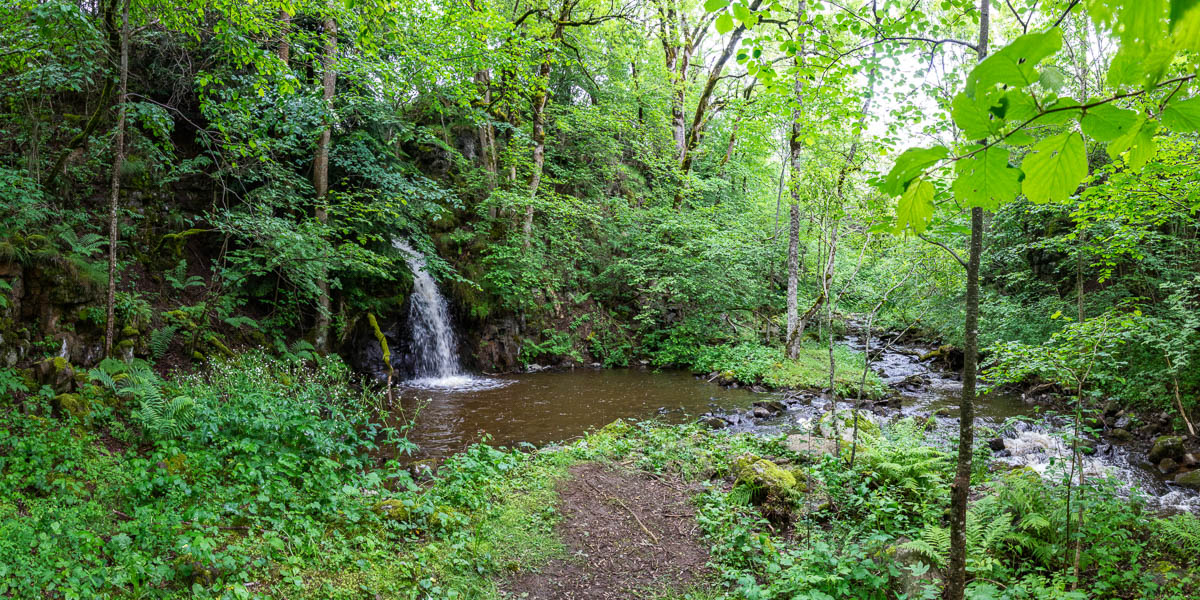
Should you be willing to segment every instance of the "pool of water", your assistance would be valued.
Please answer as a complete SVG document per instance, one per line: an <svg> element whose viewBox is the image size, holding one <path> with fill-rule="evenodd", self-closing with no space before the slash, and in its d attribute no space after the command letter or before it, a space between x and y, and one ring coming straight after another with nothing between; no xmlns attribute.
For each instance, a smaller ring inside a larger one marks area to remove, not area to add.
<svg viewBox="0 0 1200 600"><path fill-rule="evenodd" d="M689 373L677 371L654 372L635 369L598 370L579 369L569 371L549 372L490 378L474 378L441 384L422 380L414 386L401 385L396 390L400 400L395 416L407 419L415 417L415 425L407 437L420 447L418 458L440 458L462 450L488 436L491 445L511 447L523 443L540 446L548 443L571 440L620 418L638 420L658 417L669 423L684 422L714 408L735 409L746 407L768 396L743 389L727 389L699 380Z"/></svg>

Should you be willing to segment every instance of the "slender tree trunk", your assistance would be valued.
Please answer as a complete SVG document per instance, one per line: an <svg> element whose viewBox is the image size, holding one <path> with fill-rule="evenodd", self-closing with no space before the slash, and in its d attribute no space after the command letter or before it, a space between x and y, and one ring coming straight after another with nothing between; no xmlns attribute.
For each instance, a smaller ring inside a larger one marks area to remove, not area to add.
<svg viewBox="0 0 1200 600"><path fill-rule="evenodd" d="M976 391L978 358L979 276L984 222L982 208L971 208L971 234L967 275L963 384L960 411L960 430L956 471L951 488L951 544L946 599L960 600L964 598L966 583L966 546L965 533L973 453L974 431L973 426ZM977 46L978 60L982 61L987 56L990 0L979 0L980 22Z"/></svg>
<svg viewBox="0 0 1200 600"><path fill-rule="evenodd" d="M130 40L129 23L129 0L124 0L122 7L122 21L120 37L118 104L118 110L114 144L114 156L111 177L109 211L108 280L106 304L105 348L105 357L109 356L113 347L115 324L115 303L117 268L118 222L119 195L121 182L121 173L125 157L125 134L129 68L128 64Z"/></svg>
<svg viewBox="0 0 1200 600"><path fill-rule="evenodd" d="M790 218L789 237L787 307L785 341L785 351L788 358L796 359L799 355L803 331L798 310L799 273L800 266L799 247L800 221L800 188L802 161L802 115L805 86L805 82L801 73L806 61L805 29L803 23L806 6L805 0L799 0L797 7L797 48L794 58L794 63L797 73L793 86L793 99L796 104L793 110L788 148L791 171L790 184L791 200L789 210Z"/></svg>
<svg viewBox="0 0 1200 600"><path fill-rule="evenodd" d="M551 68L548 59L542 63L539 70L540 86L533 98L532 131L532 139L534 144L532 172L529 188L530 202L526 208L522 229L523 242L522 247L526 252L531 248L533 220L535 211L534 203L536 199L543 173L545 154L545 110L549 94L547 87Z"/></svg>
<svg viewBox="0 0 1200 600"><path fill-rule="evenodd" d="M333 15L334 9L334 1L330 0L327 5L328 14L325 19L323 26L325 45L322 61L323 74L322 78L323 100L327 111L332 114L336 82L337 25ZM329 153L331 140L332 122L322 130L318 143L314 164L314 186L317 198L315 217L323 226L328 220L326 206L329 184ZM331 313L330 288L326 267L323 263L318 278L319 295L317 320L313 344L319 352L329 352L329 333Z"/></svg>

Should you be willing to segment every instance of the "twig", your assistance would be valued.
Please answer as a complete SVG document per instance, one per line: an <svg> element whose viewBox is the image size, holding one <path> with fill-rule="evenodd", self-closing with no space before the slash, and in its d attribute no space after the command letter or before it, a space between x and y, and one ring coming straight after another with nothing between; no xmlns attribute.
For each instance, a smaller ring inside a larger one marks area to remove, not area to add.
<svg viewBox="0 0 1200 600"><path fill-rule="evenodd" d="M581 480L599 494L606 497L610 500L615 502L627 511L635 520L639 526L651 539L655 545L659 545L659 539L653 532L649 530L637 514L627 505L621 500L615 496L607 495L586 479Z"/></svg>

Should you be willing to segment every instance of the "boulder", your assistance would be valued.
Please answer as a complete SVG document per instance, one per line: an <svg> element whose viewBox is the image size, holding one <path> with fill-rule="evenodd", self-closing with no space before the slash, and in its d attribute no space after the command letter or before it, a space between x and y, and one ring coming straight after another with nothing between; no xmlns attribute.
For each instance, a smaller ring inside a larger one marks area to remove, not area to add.
<svg viewBox="0 0 1200 600"><path fill-rule="evenodd" d="M994 438L988 442L989 449L994 452L998 452L1004 450L1005 448L1004 440L1001 438Z"/></svg>
<svg viewBox="0 0 1200 600"><path fill-rule="evenodd" d="M1200 491L1200 470L1195 470L1177 475L1174 480L1176 484L1190 489Z"/></svg>
<svg viewBox="0 0 1200 600"><path fill-rule="evenodd" d="M1183 445L1184 439L1180 436L1161 436L1156 438L1152 447L1148 455L1150 462L1157 463L1167 458L1176 459L1181 458L1186 452Z"/></svg>
<svg viewBox="0 0 1200 600"><path fill-rule="evenodd" d="M701 418L700 423L711 429L721 429L729 426L729 423L723 418L713 415L709 415Z"/></svg>
<svg viewBox="0 0 1200 600"><path fill-rule="evenodd" d="M752 411L753 418L764 419L773 416L773 413L769 410L763 407L754 407Z"/></svg>
<svg viewBox="0 0 1200 600"><path fill-rule="evenodd" d="M1175 460L1168 458L1163 458L1158 464L1158 469L1164 474L1170 474L1178 469L1178 465Z"/></svg>
<svg viewBox="0 0 1200 600"><path fill-rule="evenodd" d="M938 569L930 565L931 561L920 553L909 547L910 541L905 538L901 538L893 545L888 547L884 552L898 568L890 581L892 590L901 597L908 598L918 598L929 597L926 592L940 589L944 580L944 574Z"/></svg>
<svg viewBox="0 0 1200 600"><path fill-rule="evenodd" d="M52 357L39 362L34 368L35 375L38 385L47 385L57 394L65 394L71 391L75 381L75 371L68 361L61 357Z"/></svg>
<svg viewBox="0 0 1200 600"><path fill-rule="evenodd" d="M411 508L402 501L397 499L391 499L377 502L372 509L383 518L395 521L407 521L411 515Z"/></svg>
<svg viewBox="0 0 1200 600"><path fill-rule="evenodd" d="M854 439L854 426L857 421L860 443L865 438L877 438L881 436L881 428L873 422L867 414L859 411L840 410L825 413L818 421L818 430L823 437L830 438L834 437L835 420L841 439L848 442Z"/></svg>
<svg viewBox="0 0 1200 600"><path fill-rule="evenodd" d="M753 455L737 458L736 484L748 485L751 489L751 502L761 505L766 503L785 504L794 493L806 491L807 485L798 484L795 474L766 459L749 460Z"/></svg>
<svg viewBox="0 0 1200 600"><path fill-rule="evenodd" d="M73 393L65 393L55 396L54 403L60 414L66 416L83 417L90 413L91 408L90 403L79 394Z"/></svg>
<svg viewBox="0 0 1200 600"><path fill-rule="evenodd" d="M1117 442L1129 442L1132 438L1132 434L1128 430L1121 428L1115 428L1109 434L1109 438Z"/></svg>
<svg viewBox="0 0 1200 600"><path fill-rule="evenodd" d="M774 414L781 413L786 410L786 406L781 402L777 400L773 400L771 401L758 401L754 403L754 406L764 408Z"/></svg>
<svg viewBox="0 0 1200 600"><path fill-rule="evenodd" d="M834 440L811 435L797 434L792 434L787 437L785 444L788 449L801 455L813 461L819 460L826 455L833 455L836 450Z"/></svg>

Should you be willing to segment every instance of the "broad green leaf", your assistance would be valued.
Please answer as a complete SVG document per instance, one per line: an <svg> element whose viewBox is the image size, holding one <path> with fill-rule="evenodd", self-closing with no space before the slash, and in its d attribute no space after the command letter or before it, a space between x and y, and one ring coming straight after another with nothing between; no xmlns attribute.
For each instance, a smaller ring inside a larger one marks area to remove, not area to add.
<svg viewBox="0 0 1200 600"><path fill-rule="evenodd" d="M733 5L733 16L739 21L744 22L749 20L751 16L751 11L744 5L740 3Z"/></svg>
<svg viewBox="0 0 1200 600"><path fill-rule="evenodd" d="M890 196L897 196L904 192L910 181L921 175L926 169L948 156L949 150L942 146L936 146L932 148L912 148L907 150L897 158L893 168L884 178L881 184L881 189Z"/></svg>
<svg viewBox="0 0 1200 600"><path fill-rule="evenodd" d="M733 18L727 13L721 15L716 19L715 24L718 33L723 35L731 31L734 27Z"/></svg>
<svg viewBox="0 0 1200 600"><path fill-rule="evenodd" d="M910 228L918 235L924 232L932 218L933 210L933 200L935 189L932 183L922 179L912 183L902 195L897 205L896 231L898 233Z"/></svg>
<svg viewBox="0 0 1200 600"><path fill-rule="evenodd" d="M965 137L969 139L983 139L997 132L999 122L994 119L992 114L987 107L981 105L965 93L959 93L952 101L951 115L956 125L962 130Z"/></svg>
<svg viewBox="0 0 1200 600"><path fill-rule="evenodd" d="M1068 132L1048 138L1034 145L1030 153L1024 160L1022 166L1025 176L1022 186L1022 191L1032 202L1043 203L1049 201L1064 202L1071 196L1088 173L1087 161L1083 139L1076 133Z"/></svg>
<svg viewBox="0 0 1200 600"><path fill-rule="evenodd" d="M1118 108L1110 103L1107 103L1088 109L1080 121L1083 132L1095 140L1105 142L1111 141L1125 134L1138 125L1139 116L1136 111Z"/></svg>
<svg viewBox="0 0 1200 600"><path fill-rule="evenodd" d="M1200 0L1172 0L1170 16L1173 45L1180 50L1200 50Z"/></svg>
<svg viewBox="0 0 1200 600"><path fill-rule="evenodd" d="M1041 60L1057 52L1062 47L1062 30L1056 27L1044 32L1031 33L1019 37L1007 46L978 64L968 78L967 89L973 96L977 90L990 88L998 84L1016 87L1025 87L1038 80L1036 67Z"/></svg>
<svg viewBox="0 0 1200 600"><path fill-rule="evenodd" d="M1063 69L1056 66L1051 65L1044 68L1041 72L1039 78L1039 82L1043 88L1056 92L1064 85L1067 75Z"/></svg>
<svg viewBox="0 0 1200 600"><path fill-rule="evenodd" d="M1148 163L1154 156L1156 152L1156 144L1154 137L1158 124L1155 122L1148 122L1141 127L1136 136L1127 154L1127 159L1129 167L1134 171L1138 171Z"/></svg>
<svg viewBox="0 0 1200 600"><path fill-rule="evenodd" d="M1004 141L1009 145L1018 146L1025 146L1031 144L1035 141L1035 138L1025 130L1019 130L1006 137Z"/></svg>
<svg viewBox="0 0 1200 600"><path fill-rule="evenodd" d="M1010 122L1021 123L1031 118L1037 114L1038 110L1036 103L1030 94L1020 90L1010 90L1004 95L1007 102L1007 109L1004 117Z"/></svg>
<svg viewBox="0 0 1200 600"><path fill-rule="evenodd" d="M707 0L704 4L704 9L708 12L715 12L723 9L730 4L729 0Z"/></svg>
<svg viewBox="0 0 1200 600"><path fill-rule="evenodd" d="M1001 204L1015 198L1020 192L1020 170L1008 166L1009 151L993 146L956 162L955 169L957 176L952 186L955 195L967 205L981 207L987 210L995 210Z"/></svg>
<svg viewBox="0 0 1200 600"><path fill-rule="evenodd" d="M1174 131L1182 133L1200 131L1200 96L1180 101L1172 101L1161 114L1162 123Z"/></svg>
<svg viewBox="0 0 1200 600"><path fill-rule="evenodd" d="M1143 79L1145 71L1144 64L1146 53L1143 49L1132 47L1122 47L1114 56L1110 64L1107 76L1107 81L1110 86L1117 87L1128 85L1136 85Z"/></svg>
<svg viewBox="0 0 1200 600"><path fill-rule="evenodd" d="M1114 160L1131 147L1145 122L1144 118L1139 114L1134 125L1128 129L1125 133L1111 141L1106 148L1108 155Z"/></svg>

